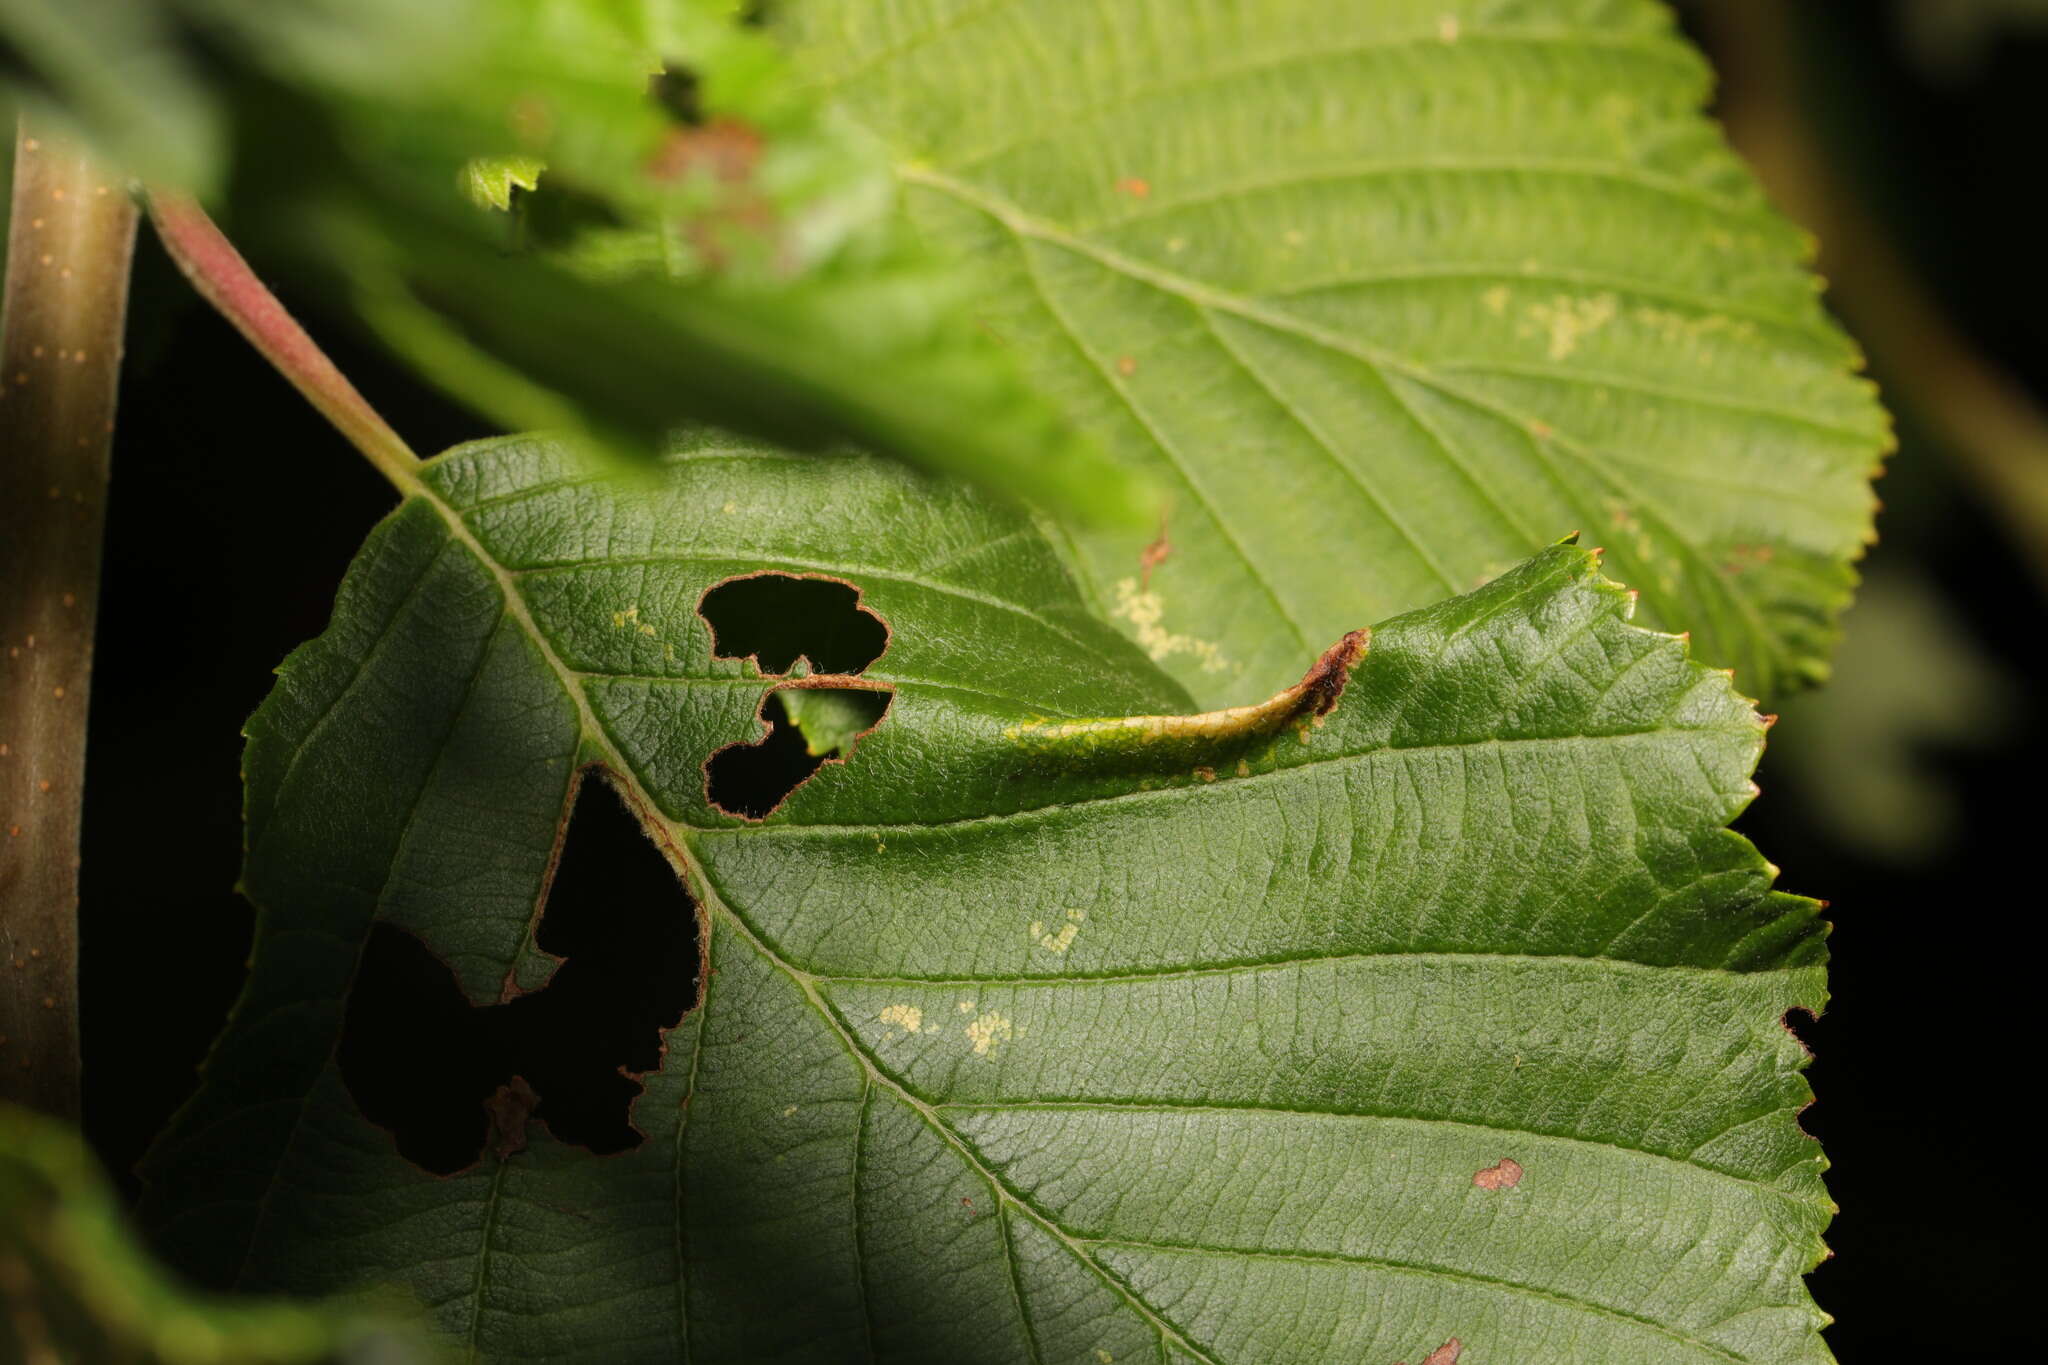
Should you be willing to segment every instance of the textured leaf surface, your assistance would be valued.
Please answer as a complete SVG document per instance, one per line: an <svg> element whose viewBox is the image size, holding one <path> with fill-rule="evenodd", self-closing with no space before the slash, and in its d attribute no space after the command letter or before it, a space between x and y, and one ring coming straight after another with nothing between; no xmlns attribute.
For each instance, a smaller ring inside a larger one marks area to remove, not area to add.
<svg viewBox="0 0 2048 1365"><path fill-rule="evenodd" d="M1797 1129L1805 1054L1779 1018L1822 1002L1822 925L1725 822L1748 802L1762 726L1721 675L1688 660L1683 641L1628 625L1629 602L1577 547L1552 547L1473 594L1383 624L1328 723L1216 747L1044 748L1016 738L1032 719L1184 711L1187 699L1124 638L1089 617L1050 547L1016 515L865 458L801 459L704 440L679 451L657 487L603 484L547 445L517 439L451 451L363 550L326 634L293 655L249 731L247 888L263 912L248 991L196 1097L148 1162L150 1220L176 1259L211 1280L321 1292L393 1279L420 1295L449 1334L487 1359L1236 1363L1415 1361L1456 1337L1470 1361L1825 1360L1803 1282L1829 1213L1817 1147ZM710 975L633 1110L643 1145L597 1158L532 1127L525 1147L442 1179L410 1166L354 1104L333 1060L351 978L373 924L417 934L478 1005L550 979L530 931L579 763L603 764L642 811L704 916ZM894 689L881 725L758 825L723 816L706 801L706 756L756 737L765 681L750 664L718 658L698 601L727 577L768 572L838 576L892 633L859 682Z"/></svg>
<svg viewBox="0 0 2048 1365"><path fill-rule="evenodd" d="M1094 597L1204 702L1244 701L1344 628L1461 592L1573 529L1607 550L1615 574L1641 590L1648 621L1692 632L1704 659L1735 668L1745 691L1769 697L1821 674L1874 507L1867 480L1889 434L1848 342L1822 314L1800 233L1779 218L1700 112L1710 75L1652 0L1133 0L793 0L770 11L818 80L893 144L916 218L944 249L982 264L986 319L1052 394L1123 461L1172 490L1169 558L1141 575L1139 537L1088 537L1077 549Z"/></svg>

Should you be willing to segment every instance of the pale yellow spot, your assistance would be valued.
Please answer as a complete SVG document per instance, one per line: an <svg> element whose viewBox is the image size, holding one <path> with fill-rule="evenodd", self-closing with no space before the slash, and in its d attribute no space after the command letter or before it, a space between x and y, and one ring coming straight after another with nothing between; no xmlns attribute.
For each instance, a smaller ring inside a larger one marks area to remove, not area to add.
<svg viewBox="0 0 2048 1365"><path fill-rule="evenodd" d="M1439 39L1445 43L1456 43L1460 36L1460 24L1457 16L1450 14L1439 16L1437 30Z"/></svg>
<svg viewBox="0 0 2048 1365"><path fill-rule="evenodd" d="M1505 314L1510 298L1510 291L1506 285L1498 285L1486 291L1482 298L1485 305L1490 312L1498 316Z"/></svg>
<svg viewBox="0 0 2048 1365"><path fill-rule="evenodd" d="M1617 313L1616 297L1609 292L1590 297L1555 296L1550 302L1533 304L1527 312L1532 327L1524 330L1548 337L1547 353L1551 360L1564 360L1577 349L1583 339L1611 322Z"/></svg>
<svg viewBox="0 0 2048 1365"><path fill-rule="evenodd" d="M1674 343L1695 342L1711 336L1724 335L1736 340L1752 340L1756 334L1756 328L1750 321L1717 314L1697 315L1647 305L1634 308L1630 313L1634 320L1656 331L1667 341Z"/></svg>
<svg viewBox="0 0 2048 1365"><path fill-rule="evenodd" d="M1130 623L1139 644L1153 661L1158 662L1177 654L1189 654L1195 658L1204 672L1221 672L1232 666L1215 643L1189 635L1169 631L1163 627L1164 603L1157 591L1141 591L1137 578L1125 578L1116 585L1118 601L1114 614Z"/></svg>
<svg viewBox="0 0 2048 1365"><path fill-rule="evenodd" d="M962 1000L958 1002L956 1007L961 1014L969 1014L973 1013L976 1007L976 1002L972 1000Z"/></svg>
<svg viewBox="0 0 2048 1365"><path fill-rule="evenodd" d="M915 1033L921 1030L923 1019L922 1008L913 1005L903 1004L894 1004L883 1008L879 1015L879 1020L882 1024L899 1026L909 1033Z"/></svg>
<svg viewBox="0 0 2048 1365"><path fill-rule="evenodd" d="M966 1032L975 1054L985 1056L998 1044L1010 1041L1014 1035L1014 1026L1007 1017L996 1011L989 1011L980 1015L967 1025Z"/></svg>
<svg viewBox="0 0 2048 1365"><path fill-rule="evenodd" d="M728 501L721 506L721 512L726 515L733 515L737 510L737 503L732 501Z"/></svg>
<svg viewBox="0 0 2048 1365"><path fill-rule="evenodd" d="M656 633L655 629L651 625L643 624L638 627L640 634L646 637L654 637Z"/></svg>
<svg viewBox="0 0 2048 1365"><path fill-rule="evenodd" d="M615 628L623 629L630 625L637 625L640 612L639 605L635 604L622 611L612 613L612 621Z"/></svg>
<svg viewBox="0 0 2048 1365"><path fill-rule="evenodd" d="M1066 912L1067 922L1059 926L1057 930L1049 930L1043 921L1032 921L1029 927L1031 937L1038 946L1053 953L1064 953L1070 948L1079 932L1080 923L1086 920L1086 911L1078 909L1071 909Z"/></svg>
<svg viewBox="0 0 2048 1365"><path fill-rule="evenodd" d="M788 1117L792 1116L798 1112L798 1106L792 1104L787 1106L781 1111L783 1117Z"/></svg>
<svg viewBox="0 0 2048 1365"><path fill-rule="evenodd" d="M1283 235L1283 242L1290 247L1297 247L1303 244L1306 239L1305 234L1300 229L1289 229Z"/></svg>
<svg viewBox="0 0 2048 1365"><path fill-rule="evenodd" d="M1167 241L1166 248L1170 254L1178 254L1187 248L1187 240L1183 237L1173 237Z"/></svg>

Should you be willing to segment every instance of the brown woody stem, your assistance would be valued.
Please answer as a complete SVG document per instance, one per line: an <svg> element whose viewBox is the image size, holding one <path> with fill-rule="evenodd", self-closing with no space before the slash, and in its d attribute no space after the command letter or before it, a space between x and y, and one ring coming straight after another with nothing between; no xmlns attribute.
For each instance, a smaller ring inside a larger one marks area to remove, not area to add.
<svg viewBox="0 0 2048 1365"><path fill-rule="evenodd" d="M75 1121L80 1100L77 976L79 842L90 680L109 460L136 216L126 189L78 145L24 116L18 129L4 303L0 308L0 648L0 933L0 1098Z"/></svg>

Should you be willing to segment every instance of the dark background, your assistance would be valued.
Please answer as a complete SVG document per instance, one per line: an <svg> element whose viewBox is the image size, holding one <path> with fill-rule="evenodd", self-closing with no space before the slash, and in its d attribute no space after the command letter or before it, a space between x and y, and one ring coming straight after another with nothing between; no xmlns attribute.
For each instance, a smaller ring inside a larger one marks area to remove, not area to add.
<svg viewBox="0 0 2048 1365"><path fill-rule="evenodd" d="M1865 840L1845 841L1793 787L1832 780L1826 770L1781 782L1782 753L1767 754L1759 780L1767 793L1739 824L1785 871L1785 887L1832 901L1834 1002L1825 1019L1795 1022L1818 1056L1809 1075L1820 1097L1804 1121L1828 1146L1839 1215L1813 1291L1840 1323L1829 1335L1843 1359L1970 1358L2036 1342L2025 1311L2035 1300L2036 1152L2015 1119L2035 1078L2020 974L2033 972L2048 733L2034 699L2044 611L2028 561L1940 448L1904 425L1872 566L1899 565L1933 585L1957 628L2021 702L1989 742L1926 752L1927 780L1952 792L1961 817L1933 858L1903 862ZM239 855L239 731L285 652L324 627L336 583L366 529L393 504L389 488L219 321L197 304L144 233L119 427L92 724L83 873L86 1129L104 1160L132 1191L129 1167L194 1082L194 1070L237 992L253 916L233 890ZM2027 207L2040 172L2048 30L2003 31L1966 72L1937 77L1902 49L1884 6L1844 1L1810 6L1835 152L1966 333L2040 394L2048 393L2048 291L2040 218ZM418 450L489 432L312 314L311 321L340 364ZM1888 666L1915 669L1910 647Z"/></svg>

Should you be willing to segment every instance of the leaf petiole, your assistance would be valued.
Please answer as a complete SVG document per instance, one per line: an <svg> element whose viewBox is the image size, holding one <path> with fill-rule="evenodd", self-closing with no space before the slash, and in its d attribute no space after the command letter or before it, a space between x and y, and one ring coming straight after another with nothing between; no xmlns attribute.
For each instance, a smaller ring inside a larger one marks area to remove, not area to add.
<svg viewBox="0 0 2048 1365"><path fill-rule="evenodd" d="M403 495L418 491L418 456L346 378L279 301L196 201L180 193L158 190L147 196L150 218L169 254L192 285Z"/></svg>

